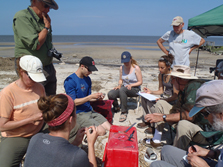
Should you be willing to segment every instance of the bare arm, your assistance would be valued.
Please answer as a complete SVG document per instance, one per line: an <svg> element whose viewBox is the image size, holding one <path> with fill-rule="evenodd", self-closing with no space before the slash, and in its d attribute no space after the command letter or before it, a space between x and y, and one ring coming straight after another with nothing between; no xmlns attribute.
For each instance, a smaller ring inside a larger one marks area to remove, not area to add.
<svg viewBox="0 0 223 167"><path fill-rule="evenodd" d="M157 41L157 44L162 51L167 55L169 54L168 50L163 46L163 43L166 41L161 38L160 37Z"/></svg>
<svg viewBox="0 0 223 167"><path fill-rule="evenodd" d="M37 46L37 50L39 50L44 43L46 39L48 32L48 30L44 28L39 34L38 37L39 44ZM50 28L51 26L51 20L49 16L50 15L46 15L46 16L43 14L42 14L45 26L45 27Z"/></svg>
<svg viewBox="0 0 223 167"><path fill-rule="evenodd" d="M195 45L192 47L191 48L189 52L189 55L194 49L198 48L205 43L205 40L202 38L201 37L200 44L199 45Z"/></svg>
<svg viewBox="0 0 223 167"><path fill-rule="evenodd" d="M94 144L97 138L97 134L96 130L94 126L90 126L89 128L86 128L86 130L85 130L87 134L88 144L88 157L91 167L97 167L97 164L95 154ZM90 128L94 129L93 130L93 131L90 135L89 129Z"/></svg>
<svg viewBox="0 0 223 167"><path fill-rule="evenodd" d="M165 114L156 113L152 113L154 114L147 114L144 118L146 122L154 123L163 121L163 115ZM176 113L168 114L166 114L166 122L179 122L180 120L180 112ZM190 112L186 111L185 112L187 116L188 117L185 117L181 118L186 120L193 121L191 120L194 119L189 117L189 113Z"/></svg>
<svg viewBox="0 0 223 167"><path fill-rule="evenodd" d="M1 117L0 120L0 131L7 131L11 130L16 129L22 126L33 123L33 125L36 121L40 121L44 118L42 118L42 113L37 113L30 117L22 120L16 121L9 121L9 119Z"/></svg>
<svg viewBox="0 0 223 167"><path fill-rule="evenodd" d="M157 91L153 91L149 90L150 93L156 95L161 95L164 91L162 81L162 76L160 73L158 77L159 82L159 86Z"/></svg>
<svg viewBox="0 0 223 167"><path fill-rule="evenodd" d="M120 66L119 73L119 77L118 86L113 89L117 90L115 89L120 89L122 85L123 82L122 77L122 66Z"/></svg>

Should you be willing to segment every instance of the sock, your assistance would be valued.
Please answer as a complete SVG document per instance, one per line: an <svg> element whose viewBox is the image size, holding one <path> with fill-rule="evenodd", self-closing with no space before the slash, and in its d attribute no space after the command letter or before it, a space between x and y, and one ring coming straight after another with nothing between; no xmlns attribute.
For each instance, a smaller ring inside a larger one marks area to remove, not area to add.
<svg viewBox="0 0 223 167"><path fill-rule="evenodd" d="M153 138L153 142L156 143L161 143L162 132L161 132L156 129L155 128L155 133ZM150 139L147 139L146 142L148 144L150 144Z"/></svg>

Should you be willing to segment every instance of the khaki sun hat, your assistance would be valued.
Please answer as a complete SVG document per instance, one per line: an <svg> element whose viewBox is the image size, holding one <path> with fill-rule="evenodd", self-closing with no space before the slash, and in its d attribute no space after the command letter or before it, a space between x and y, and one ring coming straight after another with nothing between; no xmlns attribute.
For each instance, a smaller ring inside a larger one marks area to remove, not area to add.
<svg viewBox="0 0 223 167"><path fill-rule="evenodd" d="M211 106L216 105L223 103L223 90L222 92L223 86L223 80L212 80L214 81L210 81L203 84L202 85L197 91L196 94L196 101L194 107L190 110L189 115L191 117L195 115L203 109L203 108Z"/></svg>
<svg viewBox="0 0 223 167"><path fill-rule="evenodd" d="M184 23L183 20L184 19L180 16L175 16L177 17L173 18L171 26L178 26L183 23Z"/></svg>
<svg viewBox="0 0 223 167"><path fill-rule="evenodd" d="M172 72L170 74L166 74L169 75L174 76L179 78L186 79L198 79L198 77L194 76L191 75L190 71L190 67L185 65L175 65L173 68Z"/></svg>

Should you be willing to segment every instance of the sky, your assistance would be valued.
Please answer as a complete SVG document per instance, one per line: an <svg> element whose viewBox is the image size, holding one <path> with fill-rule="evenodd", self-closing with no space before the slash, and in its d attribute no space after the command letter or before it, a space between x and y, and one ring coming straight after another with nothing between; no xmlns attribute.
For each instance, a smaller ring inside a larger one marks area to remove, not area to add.
<svg viewBox="0 0 223 167"><path fill-rule="evenodd" d="M167 31L173 29L170 25L174 16L182 16L185 24L184 29L187 29L188 21L191 18L223 4L223 0L145 0L55 0L60 8L57 10L51 9L49 13L51 20L53 31L53 35L122 35L145 36L161 36ZM27 8L30 4L30 0L9 0L5 1L1 0L0 5L0 35L13 35L12 23L13 17L17 11Z"/></svg>

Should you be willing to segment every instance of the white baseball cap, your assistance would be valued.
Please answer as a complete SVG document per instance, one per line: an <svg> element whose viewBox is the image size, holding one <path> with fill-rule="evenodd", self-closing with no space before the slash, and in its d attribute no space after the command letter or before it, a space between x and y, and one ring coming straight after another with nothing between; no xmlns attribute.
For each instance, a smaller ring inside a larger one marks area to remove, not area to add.
<svg viewBox="0 0 223 167"><path fill-rule="evenodd" d="M33 81L37 82L41 82L46 81L46 78L43 73L43 67L41 62L40 59L34 56L30 55L26 55L20 58L20 63L19 61L20 66L23 70L27 71L28 74Z"/></svg>

